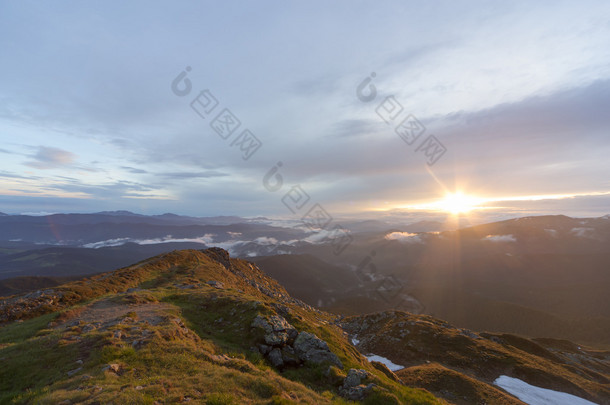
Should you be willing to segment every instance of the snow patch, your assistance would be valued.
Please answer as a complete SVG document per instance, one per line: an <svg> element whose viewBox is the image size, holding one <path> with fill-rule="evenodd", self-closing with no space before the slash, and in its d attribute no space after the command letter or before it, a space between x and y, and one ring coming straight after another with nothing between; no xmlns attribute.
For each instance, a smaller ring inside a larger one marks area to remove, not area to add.
<svg viewBox="0 0 610 405"><path fill-rule="evenodd" d="M506 234L508 235L488 235L482 239L487 241L494 242L516 242L517 240L515 236L511 234Z"/></svg>
<svg viewBox="0 0 610 405"><path fill-rule="evenodd" d="M370 361L376 361L382 363L388 367L391 371L397 371L402 369L406 367L399 365L398 365L394 363L388 359L381 356L372 354L373 355L367 355L366 358Z"/></svg>
<svg viewBox="0 0 610 405"><path fill-rule="evenodd" d="M502 388L522 401L530 405L597 405L597 404L573 395L531 385L521 380L503 375L494 380L494 384Z"/></svg>
<svg viewBox="0 0 610 405"><path fill-rule="evenodd" d="M360 342L359 338L358 340L357 337L355 337L351 339L352 343L354 346L359 344Z"/></svg>

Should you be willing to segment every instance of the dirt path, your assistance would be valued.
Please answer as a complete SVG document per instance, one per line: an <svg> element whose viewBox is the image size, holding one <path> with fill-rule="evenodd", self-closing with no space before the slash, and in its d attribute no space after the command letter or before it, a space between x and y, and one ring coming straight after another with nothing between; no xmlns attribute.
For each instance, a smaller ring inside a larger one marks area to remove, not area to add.
<svg viewBox="0 0 610 405"><path fill-rule="evenodd" d="M140 322L145 322L151 325L157 325L163 321L169 315L169 311L174 308L170 304L154 302L132 304L117 302L111 299L104 299L92 303L66 314L66 319L61 322L58 326L78 322L81 324L95 324L99 326L109 326L117 323L126 317L128 313L132 312L136 314L135 318Z"/></svg>

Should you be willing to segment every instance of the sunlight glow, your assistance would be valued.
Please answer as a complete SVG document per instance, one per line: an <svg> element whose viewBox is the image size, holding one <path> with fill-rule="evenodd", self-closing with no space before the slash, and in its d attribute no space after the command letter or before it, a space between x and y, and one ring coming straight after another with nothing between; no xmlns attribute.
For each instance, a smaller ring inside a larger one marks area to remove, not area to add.
<svg viewBox="0 0 610 405"><path fill-rule="evenodd" d="M440 201L435 204L439 210L456 214L466 213L476 208L482 201L476 197L465 195L461 192L456 192L454 193L449 193Z"/></svg>
<svg viewBox="0 0 610 405"><path fill-rule="evenodd" d="M391 204L382 208L378 207L369 209L373 211L405 210L431 212L444 212L456 215L477 210L508 209L511 202L553 200L557 200L570 199L580 197L605 196L610 195L610 191L597 191L582 193L560 194L550 194L515 196L479 197L469 194L465 194L461 191L447 192L444 198L433 201L414 204Z"/></svg>

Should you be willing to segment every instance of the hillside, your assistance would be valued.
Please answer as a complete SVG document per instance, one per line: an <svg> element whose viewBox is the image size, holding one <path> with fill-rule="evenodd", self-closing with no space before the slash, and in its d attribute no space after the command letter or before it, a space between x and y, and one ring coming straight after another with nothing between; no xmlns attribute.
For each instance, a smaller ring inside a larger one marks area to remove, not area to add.
<svg viewBox="0 0 610 405"><path fill-rule="evenodd" d="M491 385L501 374L520 379L536 386L567 393L601 404L610 403L610 352L577 345L571 342L552 339L530 339L508 334L476 333L466 329L456 328L446 322L427 316L417 316L397 311L387 311L381 313L346 318L342 323L345 330L349 332L359 350L384 356L395 363L405 367L397 372L398 377L409 385L425 388L452 402L461 404L480 403L514 403L514 399L508 398Z"/></svg>
<svg viewBox="0 0 610 405"><path fill-rule="evenodd" d="M517 399L492 383L503 374L604 404L610 402L610 353L580 348L571 343L549 339L536 342L510 335L477 334L429 317L399 312L388 312L344 319L318 310L290 296L282 286L247 261L231 258L223 249L213 248L202 251L190 250L172 252L148 259L129 267L0 301L0 403L74 404L175 403L232 404L344 404L352 402L370 404L446 404L485 403L521 404ZM406 367L394 373L382 363L366 360L373 352Z"/></svg>
<svg viewBox="0 0 610 405"><path fill-rule="evenodd" d="M30 294L8 298L0 302L0 356L3 366L0 372L0 403L105 404L141 403L274 404L306 403L310 404L345 403L345 398L361 398L366 403L406 403L435 404L441 402L425 391L404 386L391 378L391 373L381 365L370 364L348 341L343 331L333 323L333 316L319 311L289 296L281 286L248 262L229 258L227 252L219 249L174 252L153 258L129 267Z"/></svg>

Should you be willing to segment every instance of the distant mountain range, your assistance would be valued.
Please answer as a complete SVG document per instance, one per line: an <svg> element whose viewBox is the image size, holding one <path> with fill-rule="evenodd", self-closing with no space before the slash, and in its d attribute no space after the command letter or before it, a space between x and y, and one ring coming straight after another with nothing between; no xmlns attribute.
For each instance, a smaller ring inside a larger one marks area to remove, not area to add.
<svg viewBox="0 0 610 405"><path fill-rule="evenodd" d="M0 280L33 275L48 280L59 277L91 274L129 265L154 255L178 249L202 249L213 246L223 247L235 256L255 261L264 271L281 281L290 293L312 305L337 313L352 315L396 309L439 316L459 326L478 330L517 333L533 337L552 336L610 347L610 302L607 298L610 287L610 215L599 218L572 218L565 216L526 217L457 229L440 222L428 221L409 224L392 224L378 220L342 222L352 241L339 255L324 231L312 230L299 222L232 217L196 218L170 214L147 216L120 211L90 214L59 214L37 217L18 215L0 216ZM11 283L1 292L14 293L27 288L28 282L22 278L18 283ZM42 284L39 278L31 286Z"/></svg>

